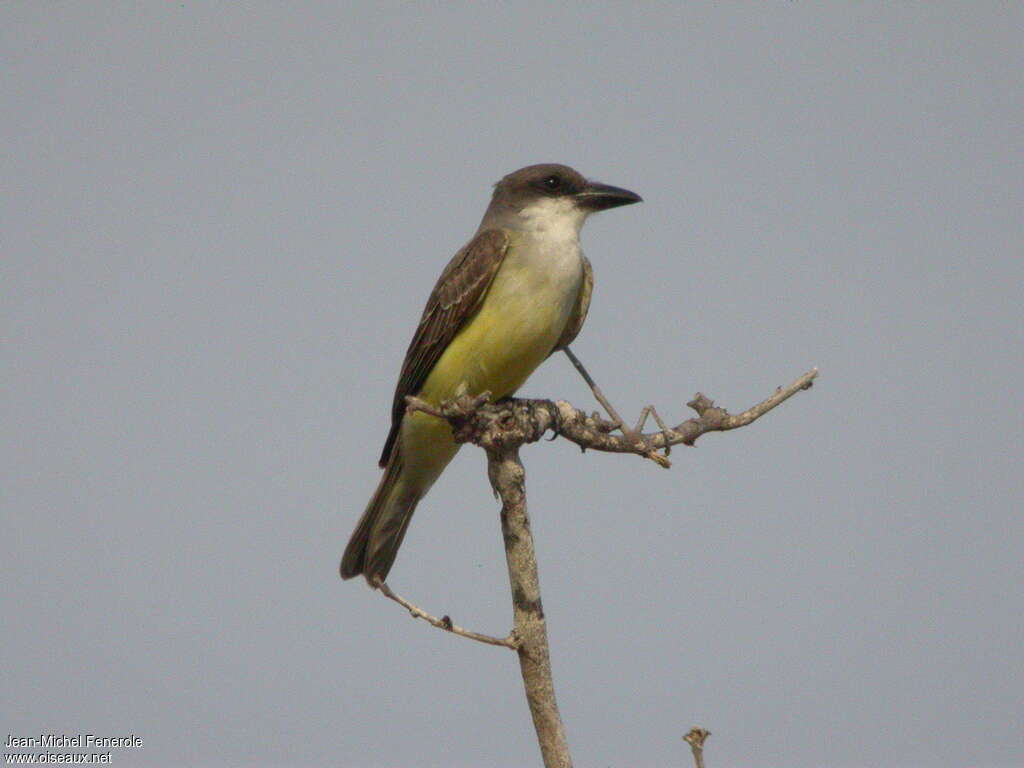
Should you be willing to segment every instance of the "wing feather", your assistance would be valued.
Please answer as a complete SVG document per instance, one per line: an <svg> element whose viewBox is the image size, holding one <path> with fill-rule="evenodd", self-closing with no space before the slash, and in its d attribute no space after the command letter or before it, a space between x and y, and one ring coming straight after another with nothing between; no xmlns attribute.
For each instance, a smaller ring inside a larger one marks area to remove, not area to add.
<svg viewBox="0 0 1024 768"><path fill-rule="evenodd" d="M454 256L442 273L427 302L418 327L408 348L397 385L392 408L392 425L380 459L380 466L385 466L394 447L406 408L405 397L419 392L434 366L457 333L477 310L505 255L509 244L508 234L501 230L493 229L480 232Z"/></svg>
<svg viewBox="0 0 1024 768"><path fill-rule="evenodd" d="M565 329L552 351L552 354L570 345L581 330L587 316L592 294L594 281L592 267L588 259L583 255L583 277L575 306L570 316Z"/></svg>

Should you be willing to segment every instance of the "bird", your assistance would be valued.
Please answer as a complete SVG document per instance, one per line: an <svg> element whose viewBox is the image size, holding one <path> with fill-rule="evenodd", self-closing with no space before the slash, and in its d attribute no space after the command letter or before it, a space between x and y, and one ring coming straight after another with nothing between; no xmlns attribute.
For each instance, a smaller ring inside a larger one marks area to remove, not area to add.
<svg viewBox="0 0 1024 768"><path fill-rule="evenodd" d="M593 269L580 248L579 233L587 217L597 212L643 201L634 191L589 180L568 165L549 163L526 166L507 175L494 185L493 195L474 236L451 259L433 288L405 356L394 395L390 428L378 463L385 472L351 536L339 566L343 580L362 574L372 588L384 584L417 506L458 451L448 422L421 411L408 412L406 397L413 395L433 405L464 395L475 397L488 391L494 401L513 395L548 356L569 346L580 331L588 313L593 285Z"/></svg>

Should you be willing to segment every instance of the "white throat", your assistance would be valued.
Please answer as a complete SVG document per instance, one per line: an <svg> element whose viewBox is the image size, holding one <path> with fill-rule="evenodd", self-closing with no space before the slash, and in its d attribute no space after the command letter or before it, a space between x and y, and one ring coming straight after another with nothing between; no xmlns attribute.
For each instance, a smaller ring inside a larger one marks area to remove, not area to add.
<svg viewBox="0 0 1024 768"><path fill-rule="evenodd" d="M580 230L589 213L576 205L574 200L567 197L536 199L518 212L518 229L545 240L577 242Z"/></svg>

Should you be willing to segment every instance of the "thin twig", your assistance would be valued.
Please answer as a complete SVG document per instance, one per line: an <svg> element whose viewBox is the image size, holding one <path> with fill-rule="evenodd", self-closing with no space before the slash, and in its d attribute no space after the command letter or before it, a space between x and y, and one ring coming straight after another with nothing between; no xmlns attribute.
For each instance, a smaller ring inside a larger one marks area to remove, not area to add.
<svg viewBox="0 0 1024 768"><path fill-rule="evenodd" d="M771 396L739 414L734 415L722 408L715 406L713 401L699 393L688 404L699 415L676 426L641 435L644 444L641 448L633 440L609 433L602 424L562 400L554 404L558 414L552 415L552 425L559 434L584 448L609 452L632 453L647 456L646 450L659 449L678 444L693 445L700 436L709 432L730 430L749 425L799 392L810 388L819 371L815 368L797 379L787 387L778 389ZM536 411L545 411L549 406L551 401L526 401L535 409L534 419L539 425L542 421Z"/></svg>
<svg viewBox="0 0 1024 768"><path fill-rule="evenodd" d="M668 428L661 418L653 404L643 407L637 424L634 428L634 432L641 433L645 426L648 416L652 416L666 438L665 451L664 456L669 457L671 450L671 444L668 440Z"/></svg>
<svg viewBox="0 0 1024 768"><path fill-rule="evenodd" d="M602 419L597 414L589 415L564 401L536 400L509 400L494 404L482 404L481 398L462 397L444 402L438 407L412 396L406 398L410 410L422 411L449 420L456 442L471 442L489 450L500 446L519 445L539 440L548 429L583 448L616 453L631 453L650 458L652 452L680 444L692 446L699 437L709 432L726 431L749 425L799 392L810 388L818 373L816 368L802 375L786 388L778 388L769 398L734 416L699 392L688 404L698 415L673 427L660 424L661 431L632 435L612 433L617 426ZM661 466L670 467L669 460L656 453Z"/></svg>
<svg viewBox="0 0 1024 768"><path fill-rule="evenodd" d="M756 405L737 415L730 415L715 429L719 431L725 431L745 426L779 405L800 391L810 389L818 373L818 369L814 368L799 378L786 388L779 387L773 395ZM703 398L699 405L706 405L707 409L713 406L713 402L698 393L694 400L687 404L697 409L703 415L695 402Z"/></svg>
<svg viewBox="0 0 1024 768"><path fill-rule="evenodd" d="M518 646L514 630L507 638L500 638L468 630L453 623L451 619L446 615L440 618L433 616L392 591L385 582L376 585L383 595L404 607L415 618L423 619L433 626L459 636L486 644L506 647L515 650Z"/></svg>

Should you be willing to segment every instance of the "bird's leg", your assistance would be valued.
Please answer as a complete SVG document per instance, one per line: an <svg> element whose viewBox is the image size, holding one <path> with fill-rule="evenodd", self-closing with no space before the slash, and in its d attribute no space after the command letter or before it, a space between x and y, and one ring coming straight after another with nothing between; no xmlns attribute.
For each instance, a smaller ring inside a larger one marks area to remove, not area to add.
<svg viewBox="0 0 1024 768"><path fill-rule="evenodd" d="M597 384L589 374L582 362L578 359L567 345L563 350L567 357L589 386L598 402L602 405L617 427L625 434L630 431L625 422L619 415L615 409L611 404L604 396Z"/></svg>
<svg viewBox="0 0 1024 768"><path fill-rule="evenodd" d="M573 365L590 387L595 397L604 408L613 421L627 439L641 448L645 448L645 441L639 430L639 424L637 429L630 428L603 394L580 360L575 355L567 345L563 350ZM668 467L668 460L661 456L652 449L643 451L644 455L664 467ZM646 412L655 410L649 405L641 419L646 420ZM660 418L655 414L657 420L664 430L665 428Z"/></svg>

